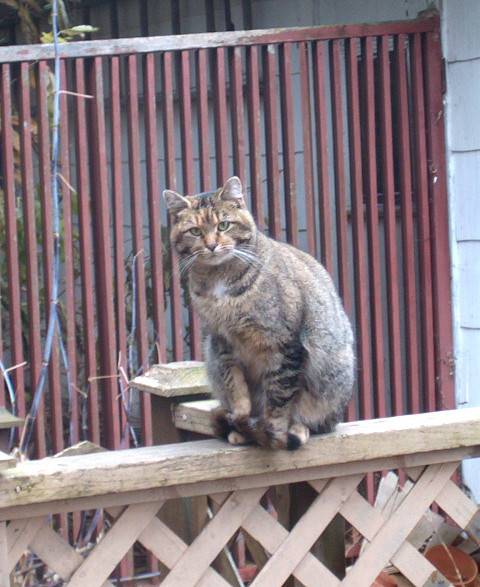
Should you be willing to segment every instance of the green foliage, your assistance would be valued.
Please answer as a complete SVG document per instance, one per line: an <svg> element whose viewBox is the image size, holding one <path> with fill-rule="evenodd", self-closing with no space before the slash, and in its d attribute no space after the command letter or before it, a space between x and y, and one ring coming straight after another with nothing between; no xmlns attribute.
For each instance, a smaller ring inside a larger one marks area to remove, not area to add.
<svg viewBox="0 0 480 587"><path fill-rule="evenodd" d="M17 11L21 29L26 43L31 44L40 43L42 31L51 29L51 3L44 0L0 0L0 3L4 4ZM59 23L59 27L63 29L68 29L70 25L67 6L64 0L57 0L57 19Z"/></svg>
<svg viewBox="0 0 480 587"><path fill-rule="evenodd" d="M86 34L98 31L99 29L90 25L79 25L67 29L63 29L58 32L58 41L61 43L65 43L73 40L77 37L84 38ZM40 36L40 42L44 44L52 43L54 42L53 33L51 32L43 31Z"/></svg>

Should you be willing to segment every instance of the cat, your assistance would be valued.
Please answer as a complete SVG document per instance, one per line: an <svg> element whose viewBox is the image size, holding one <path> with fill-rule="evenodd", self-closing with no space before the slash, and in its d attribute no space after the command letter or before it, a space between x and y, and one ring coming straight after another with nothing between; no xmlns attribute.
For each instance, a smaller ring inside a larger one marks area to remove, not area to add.
<svg viewBox="0 0 480 587"><path fill-rule="evenodd" d="M341 419L352 394L355 364L352 328L329 274L319 262L309 255L285 243L276 241L261 233L247 208L240 179L234 176L216 191L190 196L183 196L168 189L163 193L172 221L170 237L172 245L179 257L180 270L188 273L191 300L200 318L204 337L204 351L207 373L213 396L219 400L220 406L213 414L213 423L217 434L235 445L254 443L265 447L295 450L306 443L311 433L331 432Z"/></svg>

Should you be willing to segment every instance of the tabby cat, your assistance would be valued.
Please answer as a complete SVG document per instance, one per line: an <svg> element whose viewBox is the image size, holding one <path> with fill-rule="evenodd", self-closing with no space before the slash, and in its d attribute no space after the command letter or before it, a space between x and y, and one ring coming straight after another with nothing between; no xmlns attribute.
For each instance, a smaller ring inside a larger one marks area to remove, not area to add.
<svg viewBox="0 0 480 587"><path fill-rule="evenodd" d="M264 447L297 449L307 441L311 433L330 432L341 419L352 393L355 361L351 326L329 276L324 267L309 255L287 244L275 241L260 232L246 207L240 179L232 176L224 186L213 192L184 197L170 190L163 191L167 207L172 216L171 242L180 259L180 270L188 272L190 296L202 323L207 371L213 394L220 402L220 408L214 412L213 421L218 434L234 444L256 443Z"/></svg>

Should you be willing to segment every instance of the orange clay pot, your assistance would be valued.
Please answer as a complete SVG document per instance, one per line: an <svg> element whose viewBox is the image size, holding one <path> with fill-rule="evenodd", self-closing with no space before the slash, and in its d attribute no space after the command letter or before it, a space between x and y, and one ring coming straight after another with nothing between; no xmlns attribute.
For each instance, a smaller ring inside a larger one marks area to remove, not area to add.
<svg viewBox="0 0 480 587"><path fill-rule="evenodd" d="M454 547L446 547L442 545L432 547L426 551L424 556L455 586L472 587L478 574L478 567L475 561L466 553Z"/></svg>
<svg viewBox="0 0 480 587"><path fill-rule="evenodd" d="M386 573L387 572L382 572L376 579L374 582L371 587L397 587L398 585L397 581L391 576Z"/></svg>

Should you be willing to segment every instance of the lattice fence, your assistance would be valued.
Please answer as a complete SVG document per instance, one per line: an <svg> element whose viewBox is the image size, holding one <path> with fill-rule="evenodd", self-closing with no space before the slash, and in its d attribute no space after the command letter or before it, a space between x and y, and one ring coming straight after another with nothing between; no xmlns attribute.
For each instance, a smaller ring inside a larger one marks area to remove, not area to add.
<svg viewBox="0 0 480 587"><path fill-rule="evenodd" d="M434 502L458 525L477 540L480 535L477 506L450 480L460 462L454 461L404 469L414 485L399 507L389 518L385 518L361 496L358 487L365 475L364 471L308 481L317 493L310 507L289 532L260 503L269 486L257 486L258 478L254 476L245 479L246 488L224 493L208 492L216 513L189 546L156 515L169 505L169 500L142 501L149 493L134 493L135 500L141 500L128 506L107 507L104 512L112 521L111 527L85 559L51 528L50 517L36 516L1 524L4 555L8 560L8 573L4 573L2 586L9 585L8 575L28 548L70 587L92 587L114 585L108 580L116 566L137 540L167 568L161 583L165 587L182 586L226 587L231 584L211 565L235 533L241 528L268 553L265 563L250 585L280 587L292 575L307 587L332 587L337 586L368 587L385 566L392 564L416 586L450 584L406 539ZM338 513L366 539L366 546L343 580L338 579L311 551L312 546ZM361 469L358 464L349 464L344 471ZM220 481L209 486L220 491L224 482ZM372 464L367 463L365 468L371 470Z"/></svg>

